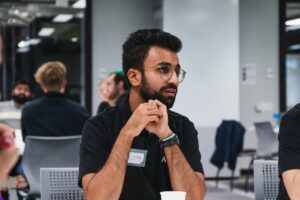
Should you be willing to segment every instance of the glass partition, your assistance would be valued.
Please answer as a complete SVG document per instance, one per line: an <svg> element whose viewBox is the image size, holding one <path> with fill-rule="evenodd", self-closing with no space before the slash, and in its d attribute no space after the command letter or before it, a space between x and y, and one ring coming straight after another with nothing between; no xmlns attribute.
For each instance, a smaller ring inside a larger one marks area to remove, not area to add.
<svg viewBox="0 0 300 200"><path fill-rule="evenodd" d="M67 79L68 83L66 95L75 101L79 102L89 108L90 104L89 91L90 85L89 74L91 66L89 65L90 61L89 55L90 49L89 41L87 41L90 25L86 24L89 13L87 10L87 6L83 0L73 1L17 1L18 3L11 1L0 2L0 28L4 46L3 49L3 61L0 70L1 79L0 83L3 99L10 99L10 92L13 82L21 79L31 82L35 97L41 96L42 92L34 79L33 75L39 66L46 61L58 60L64 63L67 68ZM59 5L58 2L64 3Z"/></svg>

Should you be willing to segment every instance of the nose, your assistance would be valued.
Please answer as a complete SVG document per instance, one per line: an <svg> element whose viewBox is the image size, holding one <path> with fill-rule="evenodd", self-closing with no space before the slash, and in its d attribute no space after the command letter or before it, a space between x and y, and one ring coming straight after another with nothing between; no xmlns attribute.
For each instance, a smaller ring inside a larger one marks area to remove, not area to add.
<svg viewBox="0 0 300 200"><path fill-rule="evenodd" d="M29 91L25 89L21 90L20 89L19 93L25 95L29 95Z"/></svg>
<svg viewBox="0 0 300 200"><path fill-rule="evenodd" d="M175 71L173 69L173 71L170 78L168 82L171 83L175 84L176 85L180 84L179 83L179 79L178 76L177 76Z"/></svg>
<svg viewBox="0 0 300 200"><path fill-rule="evenodd" d="M25 94L23 93L27 93L27 90L23 89L19 90L19 92Z"/></svg>

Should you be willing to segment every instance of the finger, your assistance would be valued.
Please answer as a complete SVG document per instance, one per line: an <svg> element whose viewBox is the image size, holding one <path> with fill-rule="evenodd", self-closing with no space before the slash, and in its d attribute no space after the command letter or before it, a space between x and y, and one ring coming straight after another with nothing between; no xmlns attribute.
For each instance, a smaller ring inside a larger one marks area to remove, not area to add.
<svg viewBox="0 0 300 200"><path fill-rule="evenodd" d="M19 189L24 188L28 185L27 184L26 182L18 182L16 185L16 187Z"/></svg>
<svg viewBox="0 0 300 200"><path fill-rule="evenodd" d="M21 175L19 175L16 177L18 181L24 181L26 179Z"/></svg>
<svg viewBox="0 0 300 200"><path fill-rule="evenodd" d="M20 175L16 177L17 182L20 183L26 183L26 181L24 177Z"/></svg>
<svg viewBox="0 0 300 200"><path fill-rule="evenodd" d="M160 109L156 106L150 105L152 106L146 106L148 107L144 109L144 113L148 115L150 112L160 111Z"/></svg>
<svg viewBox="0 0 300 200"><path fill-rule="evenodd" d="M148 118L148 122L156 122L156 124L159 120L159 117L158 117L154 115L153 116L149 116Z"/></svg>
<svg viewBox="0 0 300 200"><path fill-rule="evenodd" d="M151 99L149 101L148 99L148 104L151 105L157 106L155 101Z"/></svg>
<svg viewBox="0 0 300 200"><path fill-rule="evenodd" d="M148 116L152 116L152 115L160 117L163 116L163 112L161 110L157 109L152 109L154 110L148 110L147 114Z"/></svg>
<svg viewBox="0 0 300 200"><path fill-rule="evenodd" d="M157 105L160 110L167 110L167 109L166 105L159 101L160 100L155 100Z"/></svg>
<svg viewBox="0 0 300 200"><path fill-rule="evenodd" d="M144 102L146 103L142 103L138 106L145 107L149 106L148 102Z"/></svg>
<svg viewBox="0 0 300 200"><path fill-rule="evenodd" d="M160 106L165 106L162 102L156 99L154 100L157 105Z"/></svg>
<svg viewBox="0 0 300 200"><path fill-rule="evenodd" d="M148 100L148 104L151 104L149 105L153 104L154 100L150 99Z"/></svg>
<svg viewBox="0 0 300 200"><path fill-rule="evenodd" d="M148 111L155 110L159 110L159 109L156 105L154 106L148 106L147 109Z"/></svg>
<svg viewBox="0 0 300 200"><path fill-rule="evenodd" d="M146 108L158 108L158 107L155 102L155 104L153 103L147 103Z"/></svg>
<svg viewBox="0 0 300 200"><path fill-rule="evenodd" d="M27 186L27 184L26 180L22 177L21 178L17 178L17 184L16 184L18 188L23 188Z"/></svg>

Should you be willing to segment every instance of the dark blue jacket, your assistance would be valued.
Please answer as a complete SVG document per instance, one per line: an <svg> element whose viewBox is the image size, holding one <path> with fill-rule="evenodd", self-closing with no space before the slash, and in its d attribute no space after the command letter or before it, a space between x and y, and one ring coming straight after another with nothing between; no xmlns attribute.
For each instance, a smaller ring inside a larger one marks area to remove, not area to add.
<svg viewBox="0 0 300 200"><path fill-rule="evenodd" d="M218 167L220 169L224 166L224 162L228 162L228 165L229 169L234 170L236 166L236 160L238 155L241 151L243 147L243 139L245 131L245 128L238 122L234 120L223 120L219 127L218 126L215 139L216 147L211 159L211 163Z"/></svg>
<svg viewBox="0 0 300 200"><path fill-rule="evenodd" d="M89 114L83 106L75 102L70 100L64 95L58 92L47 92L44 96L36 100L29 103L23 108L22 113L21 121L22 127L22 131L24 140L27 135L38 136L61 136L80 135L82 131L85 121L89 118Z"/></svg>

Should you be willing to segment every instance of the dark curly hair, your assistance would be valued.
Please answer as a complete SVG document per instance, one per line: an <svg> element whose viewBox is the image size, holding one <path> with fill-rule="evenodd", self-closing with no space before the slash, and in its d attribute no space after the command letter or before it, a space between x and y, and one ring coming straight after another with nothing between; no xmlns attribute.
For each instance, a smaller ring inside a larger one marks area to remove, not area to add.
<svg viewBox="0 0 300 200"><path fill-rule="evenodd" d="M28 82L24 80L19 80L15 82L14 82L12 86L12 90L14 90L17 86L22 85L27 85L31 91L31 87L29 83L30 82Z"/></svg>
<svg viewBox="0 0 300 200"><path fill-rule="evenodd" d="M180 39L173 35L169 33L163 31L159 29L142 29L137 31L130 34L128 38L123 45L122 64L126 79L130 87L131 85L128 80L127 73L130 68L133 68L142 70L144 66L144 61L148 54L150 47L155 46L162 47L160 48L165 48L173 52L177 53L181 50L182 46Z"/></svg>

